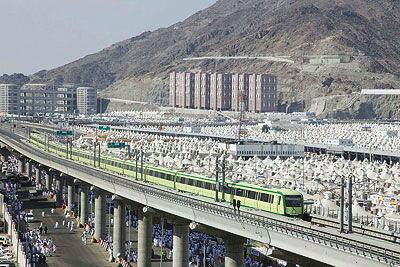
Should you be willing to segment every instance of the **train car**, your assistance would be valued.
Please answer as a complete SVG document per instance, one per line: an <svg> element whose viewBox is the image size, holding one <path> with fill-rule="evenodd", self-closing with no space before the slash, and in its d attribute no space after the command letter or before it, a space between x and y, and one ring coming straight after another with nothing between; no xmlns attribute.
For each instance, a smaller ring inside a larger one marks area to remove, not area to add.
<svg viewBox="0 0 400 267"><path fill-rule="evenodd" d="M143 164L143 174L139 163L136 168L136 162L131 160L122 160L114 157L102 155L100 167L120 174L154 184L193 194L210 198L214 198L218 187L218 195L221 200L222 196L222 187L219 186L214 179L197 174L191 174L149 164ZM243 206L286 216L303 216L304 212L304 202L302 194L294 190L279 188L266 188L259 185L252 184L245 182L237 182L227 181L223 188L226 201L233 203L235 199ZM93 162L93 155L88 151L78 149L74 149L73 154L73 159L86 164ZM50 151L60 155L66 155L65 147L58 144L50 144ZM32 142L40 147L44 148L44 141L39 138L33 137Z"/></svg>

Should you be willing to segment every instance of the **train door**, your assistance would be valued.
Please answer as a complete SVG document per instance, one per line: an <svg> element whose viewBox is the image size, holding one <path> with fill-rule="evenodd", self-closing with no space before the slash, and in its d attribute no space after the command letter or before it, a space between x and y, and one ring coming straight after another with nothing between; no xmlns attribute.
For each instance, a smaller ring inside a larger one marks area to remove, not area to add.
<svg viewBox="0 0 400 267"><path fill-rule="evenodd" d="M146 183L147 181L147 175L149 170L148 169L148 165L146 165L142 168L145 169L141 171L143 171L143 179Z"/></svg>
<svg viewBox="0 0 400 267"><path fill-rule="evenodd" d="M276 211L275 199L275 195L271 194L270 195L270 202L269 200L270 206L270 211L275 213Z"/></svg>
<svg viewBox="0 0 400 267"><path fill-rule="evenodd" d="M277 213L281 214L281 210L280 207L282 203L282 196L277 196L276 199L276 205L275 203L276 207L276 213Z"/></svg>
<svg viewBox="0 0 400 267"><path fill-rule="evenodd" d="M176 189L176 183L178 171L176 171L173 176L173 187L176 191L177 187Z"/></svg>
<svg viewBox="0 0 400 267"><path fill-rule="evenodd" d="M235 188L231 187L230 187L227 185L228 190L227 190L229 193L228 197L227 195L230 204L234 203L233 202L233 201L235 194Z"/></svg>

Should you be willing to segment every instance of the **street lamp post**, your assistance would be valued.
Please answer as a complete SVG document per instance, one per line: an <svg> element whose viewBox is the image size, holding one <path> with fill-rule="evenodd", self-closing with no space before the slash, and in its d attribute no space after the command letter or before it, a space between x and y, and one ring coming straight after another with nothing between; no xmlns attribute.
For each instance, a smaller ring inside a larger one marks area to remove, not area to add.
<svg viewBox="0 0 400 267"><path fill-rule="evenodd" d="M93 166L96 167L96 148L97 142L95 141L93 145L94 152L93 153Z"/></svg>
<svg viewBox="0 0 400 267"><path fill-rule="evenodd" d="M352 210L352 194L353 194L352 190L353 184L353 179L354 177L351 173L348 177L348 200L349 204L348 209L348 232L351 233L352 231L352 222L353 220L352 215L353 217Z"/></svg>
<svg viewBox="0 0 400 267"><path fill-rule="evenodd" d="M344 176L341 176L340 193L340 233L343 233L344 231Z"/></svg>
<svg viewBox="0 0 400 267"><path fill-rule="evenodd" d="M136 148L135 151L135 178L137 181L138 177L138 156L139 152Z"/></svg>
<svg viewBox="0 0 400 267"><path fill-rule="evenodd" d="M222 200L220 201L225 202L225 181L226 177L225 168L225 158L223 155L222 162L222 167L221 165L222 171Z"/></svg>
<svg viewBox="0 0 400 267"><path fill-rule="evenodd" d="M144 170L143 169L143 159L144 161L143 156L143 149L141 148L140 156L141 164L141 170L140 177L143 182L143 176L144 178L143 174Z"/></svg>
<svg viewBox="0 0 400 267"><path fill-rule="evenodd" d="M219 168L218 170L219 160L217 156L216 158L216 169L215 167L216 174L215 172L216 177L215 192L215 201L218 202L219 200L218 194L219 192Z"/></svg>

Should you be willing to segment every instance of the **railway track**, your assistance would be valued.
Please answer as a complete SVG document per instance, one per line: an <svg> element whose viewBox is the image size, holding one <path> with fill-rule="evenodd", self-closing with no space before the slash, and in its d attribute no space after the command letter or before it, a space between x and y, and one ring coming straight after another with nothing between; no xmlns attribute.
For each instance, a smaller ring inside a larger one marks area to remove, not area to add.
<svg viewBox="0 0 400 267"><path fill-rule="evenodd" d="M394 244L400 245L400 234L395 232L391 232L373 228L371 227L361 225L356 223L352 227L354 233L364 236L374 238L379 240L388 241ZM333 228L339 230L340 225L339 221L334 219L320 216L315 216L315 215L311 217L311 223L323 227L328 227ZM347 226L346 222L344 226Z"/></svg>

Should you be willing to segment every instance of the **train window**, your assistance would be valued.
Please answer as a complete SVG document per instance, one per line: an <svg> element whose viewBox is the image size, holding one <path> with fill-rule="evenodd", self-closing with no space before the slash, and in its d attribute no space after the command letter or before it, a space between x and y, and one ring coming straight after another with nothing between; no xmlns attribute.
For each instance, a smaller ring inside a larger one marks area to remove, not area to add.
<svg viewBox="0 0 400 267"><path fill-rule="evenodd" d="M190 179L187 179L187 184L191 186L195 185L194 184L194 180Z"/></svg>
<svg viewBox="0 0 400 267"><path fill-rule="evenodd" d="M261 196L260 200L264 202L270 202L268 200L268 196L270 195L267 194L261 194Z"/></svg>
<svg viewBox="0 0 400 267"><path fill-rule="evenodd" d="M240 189L236 189L236 194L234 195L239 196L241 196L239 197L243 196L244 190Z"/></svg>
<svg viewBox="0 0 400 267"><path fill-rule="evenodd" d="M231 187L230 187L226 185L225 188L225 193L227 194L231 194Z"/></svg>
<svg viewBox="0 0 400 267"><path fill-rule="evenodd" d="M171 181L172 180L172 176L169 174L165 174L164 177L165 180L167 180Z"/></svg>
<svg viewBox="0 0 400 267"><path fill-rule="evenodd" d="M274 201L274 195L271 195L270 203L273 203Z"/></svg>
<svg viewBox="0 0 400 267"><path fill-rule="evenodd" d="M252 191L246 191L248 192L248 196L247 197L251 199L256 199L256 192Z"/></svg>
<svg viewBox="0 0 400 267"><path fill-rule="evenodd" d="M301 207L302 205L302 199L300 195L296 196L296 195L294 196L285 196L285 203L287 207Z"/></svg>
<svg viewBox="0 0 400 267"><path fill-rule="evenodd" d="M163 172L157 172L155 173L156 177L163 179L164 179L165 175Z"/></svg>
<svg viewBox="0 0 400 267"><path fill-rule="evenodd" d="M203 182L201 181L196 181L195 184L196 187L203 188Z"/></svg>
<svg viewBox="0 0 400 267"><path fill-rule="evenodd" d="M211 190L211 184L206 182L204 186L205 189L210 190Z"/></svg>
<svg viewBox="0 0 400 267"><path fill-rule="evenodd" d="M278 196L278 205L282 204L281 203L281 196Z"/></svg>
<svg viewBox="0 0 400 267"><path fill-rule="evenodd" d="M184 184L186 184L186 178L182 177L177 177L177 182Z"/></svg>

